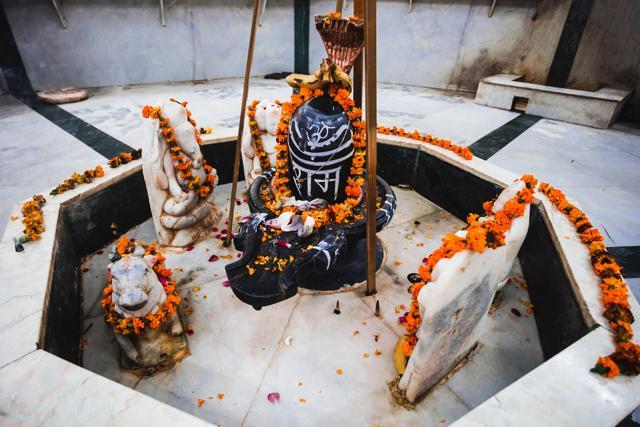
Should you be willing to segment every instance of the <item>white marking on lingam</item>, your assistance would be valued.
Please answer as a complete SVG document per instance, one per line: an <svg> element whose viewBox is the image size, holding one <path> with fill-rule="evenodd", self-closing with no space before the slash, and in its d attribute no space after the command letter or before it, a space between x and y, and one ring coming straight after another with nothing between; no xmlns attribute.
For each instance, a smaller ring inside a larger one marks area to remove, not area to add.
<svg viewBox="0 0 640 427"><path fill-rule="evenodd" d="M343 142L339 146L334 149L321 152L311 152L303 150L299 142L300 140L304 140L304 136L300 132L298 125L298 120L294 119L293 121L293 125L295 132L290 134L291 135L291 139L297 150L301 153L309 156L313 159L315 156L324 157L332 155L352 145L352 134L351 130L347 124L341 126L333 137L326 141L320 144L316 143L312 140L309 141L309 145L313 148L325 146L329 145L340 138L343 138Z"/></svg>
<svg viewBox="0 0 640 427"><path fill-rule="evenodd" d="M301 166L292 161L292 166L294 173L294 181L299 189L306 183L307 193L311 193L314 183L320 187L325 194L329 188L329 183L334 183L334 198L337 198L340 180L341 167L325 170L312 170Z"/></svg>

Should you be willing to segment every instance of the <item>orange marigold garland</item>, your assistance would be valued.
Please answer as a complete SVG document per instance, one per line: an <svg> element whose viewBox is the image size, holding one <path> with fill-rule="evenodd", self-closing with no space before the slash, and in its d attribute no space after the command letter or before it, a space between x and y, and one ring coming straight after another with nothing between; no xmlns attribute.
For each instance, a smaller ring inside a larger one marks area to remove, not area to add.
<svg viewBox="0 0 640 427"><path fill-rule="evenodd" d="M255 118L257 105L261 102L258 100L253 100L251 104L247 108L247 116L250 118L248 123L250 132L255 145L255 152L258 157L262 171L265 171L271 169L271 163L269 158L263 147L262 140L262 135L266 133L266 130L260 130L257 125L257 122Z"/></svg>
<svg viewBox="0 0 640 427"><path fill-rule="evenodd" d="M104 176L104 170L99 164L96 168L87 170L81 174L74 172L69 179L66 179L63 183L59 184L52 190L51 189L50 195L57 195L65 192L68 190L74 189L77 185L86 183L90 183L93 179Z"/></svg>
<svg viewBox="0 0 640 427"><path fill-rule="evenodd" d="M303 221L309 216L314 216L316 229L330 222L342 223L360 218L354 214L354 209L360 202L364 180L364 166L366 155L366 126L362 118L362 111L355 107L355 103L350 97L348 91L336 85L331 85L328 90L328 94L343 108L354 130L353 138L354 152L346 189L347 198L342 202L333 204L325 208L308 210L302 213ZM266 204L273 211L277 213L276 204L280 199L292 196L288 171L288 148L287 143L289 132L289 125L293 115L298 108L307 101L324 94L323 90L319 89L312 90L303 86L298 94L293 94L290 101L282 104L282 112L276 135L277 142L276 149L276 165L273 183L275 199Z"/></svg>
<svg viewBox="0 0 640 427"><path fill-rule="evenodd" d="M129 152L123 152L115 156L108 161L108 165L112 168L116 168L123 164L126 164L134 160L140 159L142 154L142 149L136 149L138 150L133 150Z"/></svg>
<svg viewBox="0 0 640 427"><path fill-rule="evenodd" d="M452 143L450 140L434 137L430 134L424 135L416 130L412 132L405 131L403 128L399 128L395 126L391 127L385 127L381 125L377 127L378 133L389 135L393 135L407 138L423 142L449 150L461 157L467 160L471 160L473 158L473 154L469 148L460 146Z"/></svg>
<svg viewBox="0 0 640 427"><path fill-rule="evenodd" d="M142 245L145 249L145 255L153 255L155 259L153 269L167 294L167 298L161 307L157 310L155 314L151 313L143 317L123 317L115 311L114 305L112 301L112 293L113 291L110 274L108 285L103 291L104 298L101 301L102 308L105 313L105 320L109 325L113 326L116 333L124 335L131 334L142 334L149 329L156 329L176 312L181 300L176 291L176 285L172 278L172 271L166 268L164 263L165 258L161 253L156 250L155 246L137 242L123 235L115 244L117 252L122 256L126 256L132 253L135 249L135 244Z"/></svg>
<svg viewBox="0 0 640 427"><path fill-rule="evenodd" d="M418 341L417 332L422 321L419 307L418 296L420 291L431 279L432 272L439 261L446 258L451 258L456 254L466 249L481 253L487 248L494 249L504 245L505 234L509 229L513 220L523 215L527 204L533 202L533 193L537 180L531 175L524 175L521 179L525 184L525 188L519 191L513 198L506 202L502 210L493 214L493 218L481 223L478 219L478 215L470 214L467 220L469 224L465 237L460 237L452 233L445 235L442 240L442 246L430 254L418 268L418 273L421 280L415 283L409 287L412 299L409 309L405 316L404 326L406 331L402 349L406 357L410 357Z"/></svg>
<svg viewBox="0 0 640 427"><path fill-rule="evenodd" d="M44 218L42 210L44 205L46 204L46 199L41 195L34 195L31 200L24 203L21 209L21 213L23 216L22 224L24 225L23 235L17 241L22 244L26 242L40 240L40 234L44 232Z"/></svg>
<svg viewBox="0 0 640 427"><path fill-rule="evenodd" d="M610 323L616 345L615 352L606 357L600 357L592 371L601 375L611 378L620 374L629 375L640 375L640 345L632 343L633 333L631 325L635 320L630 308L628 297L628 288L621 275L621 267L608 252L604 243L604 236L593 226L585 213L568 201L562 192L546 183L541 183L539 189L549 200L553 205L566 215L575 228L582 242L587 245L594 273L600 278L601 300L605 309L604 316Z"/></svg>
<svg viewBox="0 0 640 427"><path fill-rule="evenodd" d="M21 209L24 218L22 222L25 226L24 234L18 238L18 243L22 244L40 239L40 235L44 230L44 219L42 209L47 200L41 195L34 195L31 201L25 202ZM76 188L78 185L90 183L93 179L105 176L103 166L99 165L92 169L85 170L82 174L76 172L72 173L71 177L65 180L50 191L50 195L55 196ZM111 159L108 163L111 168L115 168L121 165L141 157L141 149L127 153L123 152Z"/></svg>
<svg viewBox="0 0 640 427"><path fill-rule="evenodd" d="M161 108L146 105L141 112L144 118L159 119L160 130L169 148L170 154L178 173L187 183L187 187L197 193L199 197L206 198L211 192L215 183L215 176L210 173L214 169L207 164L203 158L202 162L206 173L206 177L204 182L200 182L200 178L192 174L191 160L184 153L176 141L174 130L170 125L169 120L161 115ZM187 109L187 116L190 122L194 127L195 138L200 145L201 141L195 120L191 116L191 112ZM180 103L172 98L171 101L179 103L186 109L187 102Z"/></svg>

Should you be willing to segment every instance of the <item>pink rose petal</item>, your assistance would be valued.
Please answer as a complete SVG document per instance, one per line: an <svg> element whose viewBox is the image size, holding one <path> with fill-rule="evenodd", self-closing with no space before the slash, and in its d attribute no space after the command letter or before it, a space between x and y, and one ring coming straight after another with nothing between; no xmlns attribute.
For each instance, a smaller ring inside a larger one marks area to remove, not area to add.
<svg viewBox="0 0 640 427"><path fill-rule="evenodd" d="M218 228L217 227L213 227L212 230L214 232L218 232Z"/></svg>
<svg viewBox="0 0 640 427"><path fill-rule="evenodd" d="M220 258L215 254L211 256L208 261L210 262L214 262L218 260Z"/></svg>
<svg viewBox="0 0 640 427"><path fill-rule="evenodd" d="M277 244L279 247L284 247L289 248L292 246L289 243L283 240L279 240L278 239Z"/></svg>
<svg viewBox="0 0 640 427"><path fill-rule="evenodd" d="M230 282L229 280L225 280L223 283L223 287L227 288L230 287Z"/></svg>
<svg viewBox="0 0 640 427"><path fill-rule="evenodd" d="M407 321L405 316L401 316L398 318L398 322L401 324L407 323L405 322Z"/></svg>
<svg viewBox="0 0 640 427"><path fill-rule="evenodd" d="M162 285L166 285L168 282L167 278L163 276L159 275L158 274L158 278Z"/></svg>
<svg viewBox="0 0 640 427"><path fill-rule="evenodd" d="M279 392L272 392L271 394L270 392L267 396L268 401L273 404L276 405L278 404L280 399L280 395Z"/></svg>
<svg viewBox="0 0 640 427"><path fill-rule="evenodd" d="M188 251L192 251L194 248L194 246L190 245L189 245L185 247L185 250Z"/></svg>

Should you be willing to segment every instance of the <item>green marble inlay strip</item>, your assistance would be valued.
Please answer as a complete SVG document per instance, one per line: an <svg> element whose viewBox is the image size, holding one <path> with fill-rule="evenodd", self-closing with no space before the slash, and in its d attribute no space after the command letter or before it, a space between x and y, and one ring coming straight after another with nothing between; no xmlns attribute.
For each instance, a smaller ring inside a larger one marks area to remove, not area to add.
<svg viewBox="0 0 640 427"><path fill-rule="evenodd" d="M130 152L133 148L100 130L57 105L48 104L40 102L33 90L3 8L0 4L0 57L0 68L7 84L9 92L20 101L106 158L111 158L122 152Z"/></svg>
<svg viewBox="0 0 640 427"><path fill-rule="evenodd" d="M133 148L117 139L111 136L62 108L57 105L46 104L39 101L34 94L22 94L14 96L22 102L47 119L51 122L67 132L101 155L107 158L111 158L122 152L131 152Z"/></svg>
<svg viewBox="0 0 640 427"><path fill-rule="evenodd" d="M607 250L623 268L622 275L626 278L640 278L640 246L617 246L615 247L608 247Z"/></svg>
<svg viewBox="0 0 640 427"><path fill-rule="evenodd" d="M309 74L309 31L310 9L310 0L294 0L294 48L295 52L294 63L294 72L296 73Z"/></svg>
<svg viewBox="0 0 640 427"><path fill-rule="evenodd" d="M522 114L506 123L478 140L468 147L476 157L487 160L536 123L541 119L541 117L527 114Z"/></svg>

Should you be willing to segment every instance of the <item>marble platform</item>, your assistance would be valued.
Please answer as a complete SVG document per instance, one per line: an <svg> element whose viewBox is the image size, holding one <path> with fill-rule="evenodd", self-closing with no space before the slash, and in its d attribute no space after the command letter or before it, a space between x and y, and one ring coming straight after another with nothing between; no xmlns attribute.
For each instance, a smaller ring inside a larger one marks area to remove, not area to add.
<svg viewBox="0 0 640 427"><path fill-rule="evenodd" d="M47 309L52 276L56 272L52 261L60 256L60 239L56 229L69 203L78 203L108 185L117 185L124 175L140 173L140 164L136 162L114 171L107 169L107 177L50 200L45 215L47 230L41 241L29 245L23 254L14 253L12 237L19 234L19 220L7 222L2 244L0 283L4 292L0 296L0 336L5 344L0 352L0 425L18 420L38 422L62 423L69 420L70 414L90 414L96 424L109 424L130 420L133 411L121 403L130 400L145 414L144 420L159 424L197 425L201 420L42 350L46 324L42 313ZM435 158L499 186L505 186L523 172L532 172L575 197L594 220L594 225L613 231L606 244L638 245L638 183L630 179L637 168L640 131L631 125L618 124L607 131L543 119L489 160L462 161L456 155L400 138L380 137L381 154L389 145L407 150L408 162L417 149L421 157ZM539 425L541 419L549 425L614 425L640 404L640 384L638 379L621 377L609 382L587 371L599 354L608 354L613 348L607 324L598 316L602 308L589 275L590 266L584 263L584 251L561 215L553 215L553 207L537 201L536 208L540 212L539 227L548 229L552 239L549 244L563 261L561 267L569 277L569 286L578 299L583 316L588 317L591 331L457 420L458 425ZM68 133L62 138L59 128L36 115L9 96L1 96L0 123L4 137L0 146L14 151L11 159L0 160L2 170L2 208L8 214L18 212L19 201L35 192L48 193L47 186L52 187L75 170L83 170L105 161ZM427 89L416 89L400 85L380 85L379 95L395 103L382 124L397 124L432 132L465 145L499 127L517 114L476 105L469 98L451 97ZM218 81L202 84L154 85L93 91L96 109L77 114L119 140L122 134L110 115L99 116L100 101L106 107L122 95L121 91L142 91L141 98L131 98L130 120L139 120L139 124L122 127L134 134L136 126L141 126L138 105L155 101L159 95L175 95L175 85L193 102L198 97L192 94L204 86L217 85ZM219 83L229 85L228 101L231 111L239 104L240 84L238 78ZM217 128L206 143L234 139L234 128ZM193 113L200 126L213 125L200 118L207 108L220 102L211 98ZM385 178L405 175L406 171L393 165ZM25 129L30 133L28 149L21 150ZM209 408L212 401L226 402L215 395L198 409ZM351 301L341 299L343 315L350 310ZM632 288L640 289L640 279L626 280ZM41 151L46 153L51 161L38 163ZM245 377L240 373L229 382L244 383ZM47 394L49 403L42 405L38 396ZM383 312L394 308L381 299ZM636 299L632 299L633 309L639 318ZM609 207L615 206L615 215L608 215ZM311 392L300 396L310 402ZM447 386L453 391L455 376ZM251 402L267 398L255 395ZM276 355L281 346L271 347ZM204 390L194 388L192 396ZM328 310L331 311L335 302L333 299ZM85 103L72 105L79 109ZM260 353L250 360L259 360Z"/></svg>
<svg viewBox="0 0 640 427"><path fill-rule="evenodd" d="M525 111L530 114L558 120L606 129L614 123L633 90L606 87L594 92L534 84L522 81L524 75L512 74L498 74L481 79L479 84L475 102L479 104L512 111L517 97L526 101Z"/></svg>
<svg viewBox="0 0 640 427"><path fill-rule="evenodd" d="M441 235L461 229L463 222L412 191L394 188L398 199L398 212L389 227L379 234L387 249L386 261L378 275L378 295L366 298L360 291L325 295L301 295L258 311L240 302L225 285L224 265L235 260L238 252L221 246L214 234L189 252L165 252L168 267L173 269L184 302L181 308L184 320L194 332L188 337L192 355L167 372L141 379L118 368L118 348L111 331L105 324L98 301L106 280L107 247L85 258L81 266L84 307L83 367L205 420L223 425L316 425L328 423L346 425L448 424L540 364L543 358L534 316L527 312L528 295L518 265L512 272L512 279L503 292L503 299L486 324L480 351L445 384L438 388L412 410L404 409L391 398L387 384L396 377L392 356L395 343L404 330L399 320L410 300L406 278L427 254L439 246ZM147 242L155 240L152 222L147 221L125 233L130 237ZM218 203L226 207L230 184L216 188ZM266 396L274 391L280 393L280 405L271 405ZM380 301L382 318L374 317L375 299ZM248 205L244 201L237 211L238 216L248 214ZM340 301L341 315L334 315L336 300ZM214 262L207 262L212 255L220 257ZM197 399L205 399L200 407Z"/></svg>

